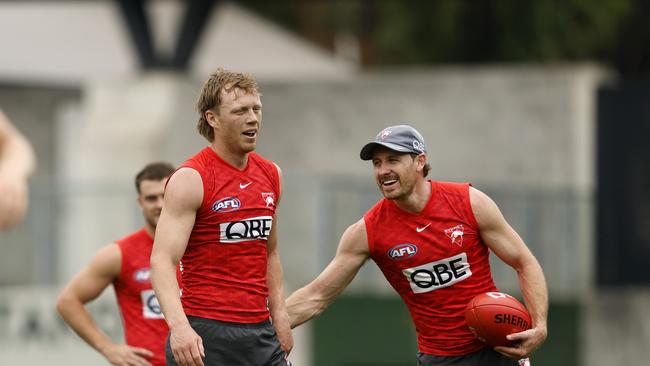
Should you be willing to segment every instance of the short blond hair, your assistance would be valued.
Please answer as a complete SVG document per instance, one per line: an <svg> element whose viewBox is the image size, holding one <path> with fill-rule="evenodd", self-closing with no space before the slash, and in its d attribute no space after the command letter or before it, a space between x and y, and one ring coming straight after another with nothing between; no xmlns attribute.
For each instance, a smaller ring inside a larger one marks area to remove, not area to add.
<svg viewBox="0 0 650 366"><path fill-rule="evenodd" d="M241 89L250 94L260 94L257 83L250 74L241 73L229 71L219 67L205 82L203 86L197 102L196 107L200 115L197 125L197 131L211 143L214 139L214 131L212 127L205 118L205 111L212 110L218 114L221 103L221 90L227 93L236 88Z"/></svg>

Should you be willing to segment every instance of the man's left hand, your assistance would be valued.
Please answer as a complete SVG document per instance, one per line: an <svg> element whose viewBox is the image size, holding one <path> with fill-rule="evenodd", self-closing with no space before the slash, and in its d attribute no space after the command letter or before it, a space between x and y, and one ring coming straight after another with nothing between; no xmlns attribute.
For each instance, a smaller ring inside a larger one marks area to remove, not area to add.
<svg viewBox="0 0 650 366"><path fill-rule="evenodd" d="M546 329L538 328L533 328L525 331L508 335L507 339L515 343L511 346L499 346L494 348L494 350L508 357L516 359L520 359L528 357L536 350L540 347L547 337L547 333Z"/></svg>

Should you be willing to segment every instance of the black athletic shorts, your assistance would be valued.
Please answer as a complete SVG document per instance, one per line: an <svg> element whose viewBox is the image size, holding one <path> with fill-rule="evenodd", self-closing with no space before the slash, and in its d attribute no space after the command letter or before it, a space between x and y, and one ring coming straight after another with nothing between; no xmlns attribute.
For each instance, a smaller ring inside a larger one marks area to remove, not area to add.
<svg viewBox="0 0 650 366"><path fill-rule="evenodd" d="M280 344L277 338L274 326L268 321L256 324L246 324L226 322L196 317L188 316L189 321L191 326L202 339L205 352L204 365L209 366L291 366L286 359L286 353L281 350ZM166 347L166 365L176 366L168 337Z"/></svg>
<svg viewBox="0 0 650 366"><path fill-rule="evenodd" d="M530 363L528 359L516 360L505 356L495 351L491 347L486 347L481 350L467 355L459 356L435 356L418 352L418 366L530 366Z"/></svg>

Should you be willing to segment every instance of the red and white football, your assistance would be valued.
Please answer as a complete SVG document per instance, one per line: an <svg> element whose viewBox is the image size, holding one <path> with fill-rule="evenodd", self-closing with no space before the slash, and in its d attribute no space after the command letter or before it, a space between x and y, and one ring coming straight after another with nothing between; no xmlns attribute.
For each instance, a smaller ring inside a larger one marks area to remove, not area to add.
<svg viewBox="0 0 650 366"><path fill-rule="evenodd" d="M524 305L515 298L510 295L499 292L488 292L474 297L468 304L465 311L465 317L468 325L473 334L481 341L491 346L506 346L511 344L512 342L506 339L506 335L521 332L531 328L531 317Z"/></svg>

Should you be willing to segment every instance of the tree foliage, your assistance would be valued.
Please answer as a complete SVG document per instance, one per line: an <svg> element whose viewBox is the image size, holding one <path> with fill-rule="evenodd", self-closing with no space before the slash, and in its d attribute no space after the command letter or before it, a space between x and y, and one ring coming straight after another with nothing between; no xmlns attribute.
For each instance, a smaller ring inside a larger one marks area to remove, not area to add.
<svg viewBox="0 0 650 366"><path fill-rule="evenodd" d="M606 63L622 63L620 43L643 48L643 54L647 56L649 36L647 21L650 10L645 0L400 0L356 0L242 1L245 5L313 41L329 48L334 48L338 35L353 33L359 41L363 64L367 66L408 64L496 62L550 62L570 60L594 60ZM632 37L633 41L621 42L622 37ZM628 30L640 28L646 31L634 33ZM631 28L630 22L639 25Z"/></svg>

